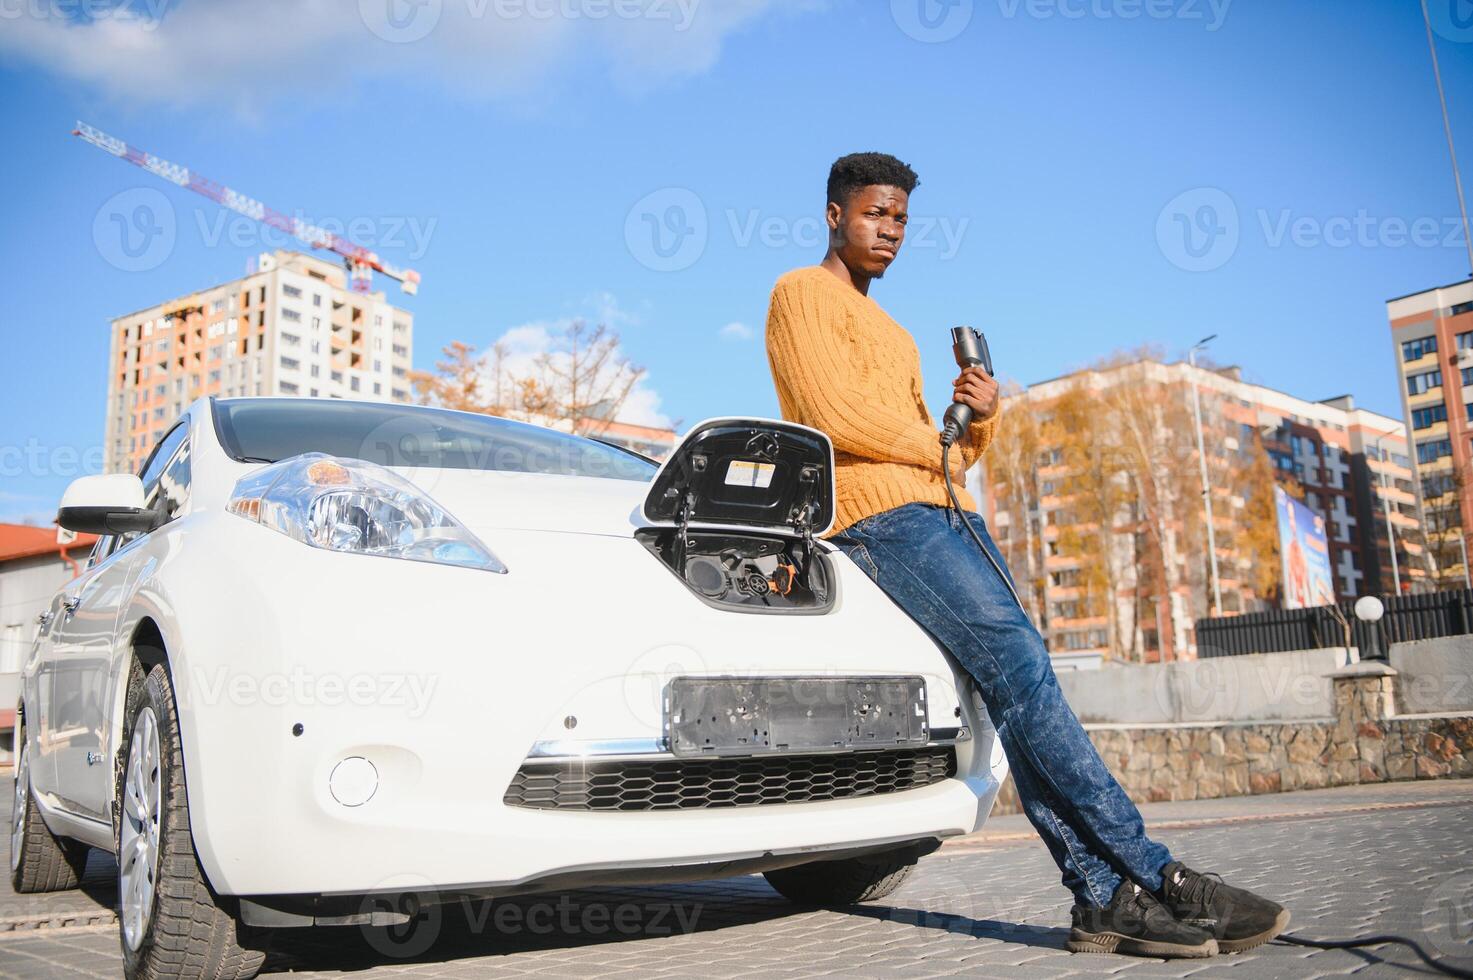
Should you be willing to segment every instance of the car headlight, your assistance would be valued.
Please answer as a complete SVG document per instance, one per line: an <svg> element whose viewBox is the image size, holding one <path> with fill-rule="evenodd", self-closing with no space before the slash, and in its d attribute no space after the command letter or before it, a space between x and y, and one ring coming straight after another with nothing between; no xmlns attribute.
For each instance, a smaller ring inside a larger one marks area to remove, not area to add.
<svg viewBox="0 0 1473 980"><path fill-rule="evenodd" d="M230 512L276 530L307 545L331 551L380 556L504 572L508 569L474 534L414 485L381 465L310 452L274 463L239 480L226 507Z"/></svg>

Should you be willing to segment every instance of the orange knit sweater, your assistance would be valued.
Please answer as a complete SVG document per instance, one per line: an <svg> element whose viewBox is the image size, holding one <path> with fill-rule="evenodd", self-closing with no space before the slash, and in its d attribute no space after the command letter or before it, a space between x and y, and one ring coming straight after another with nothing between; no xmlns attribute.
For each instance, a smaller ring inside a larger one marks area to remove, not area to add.
<svg viewBox="0 0 1473 980"><path fill-rule="evenodd" d="M837 496L835 521L829 537L862 518L912 502L950 504L940 466L939 430L924 401L919 354L913 338L876 303L820 266L793 270L779 279L771 297L766 336L768 356L783 418L826 432L835 448ZM998 425L995 418L974 422L952 453L951 466L960 504L973 511L976 506L963 487L963 474L986 450Z"/></svg>

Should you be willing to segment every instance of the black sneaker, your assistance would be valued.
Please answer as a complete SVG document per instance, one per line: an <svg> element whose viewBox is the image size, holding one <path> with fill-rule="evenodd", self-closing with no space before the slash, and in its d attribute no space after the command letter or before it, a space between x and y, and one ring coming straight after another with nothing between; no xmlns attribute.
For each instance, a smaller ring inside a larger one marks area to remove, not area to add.
<svg viewBox="0 0 1473 980"><path fill-rule="evenodd" d="M1073 953L1111 953L1166 958L1209 958L1218 952L1218 944L1209 931L1178 920L1148 891L1129 881L1124 881L1117 889L1108 907L1100 908L1075 905L1071 911L1072 927L1066 947Z"/></svg>
<svg viewBox="0 0 1473 980"><path fill-rule="evenodd" d="M1197 873L1179 862L1172 862L1160 869L1163 880L1162 902L1178 920L1210 930L1222 952L1233 953L1256 948L1281 934L1288 926L1291 914L1282 906L1244 890L1227 885L1217 875Z"/></svg>

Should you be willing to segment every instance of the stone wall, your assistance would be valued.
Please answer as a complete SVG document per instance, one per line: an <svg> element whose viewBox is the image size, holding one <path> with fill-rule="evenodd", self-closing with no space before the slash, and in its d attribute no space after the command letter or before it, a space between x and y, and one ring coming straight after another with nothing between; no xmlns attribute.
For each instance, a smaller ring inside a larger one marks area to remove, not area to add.
<svg viewBox="0 0 1473 980"><path fill-rule="evenodd" d="M1327 674L1333 686L1334 717L1310 721L1169 726L1085 725L1099 753L1134 801L1145 802L1214 798L1399 780L1473 776L1473 715L1397 715L1397 671L1380 663L1363 663ZM995 813L1018 813L1018 802L1010 778L999 797Z"/></svg>

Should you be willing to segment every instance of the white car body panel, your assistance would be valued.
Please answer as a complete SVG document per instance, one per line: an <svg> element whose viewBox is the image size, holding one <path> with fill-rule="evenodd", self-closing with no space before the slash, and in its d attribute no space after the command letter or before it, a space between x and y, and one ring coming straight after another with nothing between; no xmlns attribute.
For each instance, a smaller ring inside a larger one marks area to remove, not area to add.
<svg viewBox="0 0 1473 980"><path fill-rule="evenodd" d="M542 878L607 868L658 869L967 834L984 824L1006 769L996 738L963 673L842 553L834 552L837 601L822 615L750 615L712 608L633 538L647 485L627 480L456 470L397 469L463 522L507 565L508 574L315 549L224 510L235 480L259 467L230 460L216 438L207 401L191 407L192 482L184 515L110 556L62 591L84 600L38 639L22 683L36 797L51 829L112 850L111 809L132 638L145 619L160 631L177 699L195 845L212 886L227 895L354 895L407 889L511 891ZM851 799L699 810L571 812L508 806L502 795L535 744L655 740L663 736L662 690L677 675L815 675L924 677L932 725L966 727L973 737L956 745L958 776L920 789ZM344 806L328 790L333 766L355 755L372 761L378 786L363 805ZM61 711L57 692L74 699Z"/></svg>

